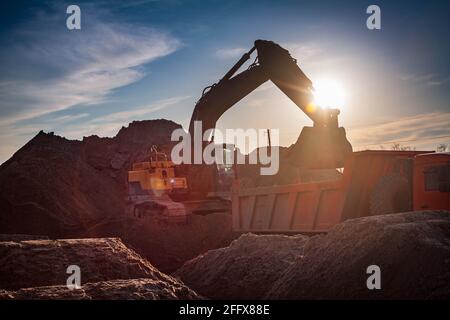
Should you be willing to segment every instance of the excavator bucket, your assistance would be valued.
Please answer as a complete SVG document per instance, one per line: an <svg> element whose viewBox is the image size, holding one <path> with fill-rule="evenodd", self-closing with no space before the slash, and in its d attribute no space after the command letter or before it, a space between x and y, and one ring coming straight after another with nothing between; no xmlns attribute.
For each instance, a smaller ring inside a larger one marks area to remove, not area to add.
<svg viewBox="0 0 450 320"><path fill-rule="evenodd" d="M315 126L313 127L304 127L296 143L290 151L288 157L290 162L295 164L299 167L311 169L325 169L340 168L344 167L345 160L352 152L352 147L346 136L345 128L336 126L324 127Z"/></svg>

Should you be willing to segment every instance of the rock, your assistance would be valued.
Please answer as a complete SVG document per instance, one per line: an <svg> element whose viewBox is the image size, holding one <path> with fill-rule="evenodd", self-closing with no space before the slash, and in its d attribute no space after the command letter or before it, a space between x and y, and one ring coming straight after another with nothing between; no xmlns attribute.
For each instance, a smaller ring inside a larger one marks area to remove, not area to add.
<svg viewBox="0 0 450 320"><path fill-rule="evenodd" d="M231 243L229 247L210 251L186 263L178 270L173 275L181 280L200 294L212 299L259 299L263 297L273 284L294 261L298 257L302 255L307 236L299 236L269 235L259 236L252 234L246 234Z"/></svg>
<svg viewBox="0 0 450 320"><path fill-rule="evenodd" d="M199 299L200 297L194 292L185 286L178 282L170 283L164 281L145 278L139 279L115 280L84 284L80 289L74 290L70 290L65 286L53 286L30 288L21 289L16 291L10 291L0 290L0 299L14 299L25 300L40 299L56 299L73 300L88 299L111 300L122 300L126 299L139 300L143 299L150 300L164 299L169 300L177 299L188 300Z"/></svg>
<svg viewBox="0 0 450 320"><path fill-rule="evenodd" d="M76 265L80 267L81 273L81 284L119 279L149 278L155 281L161 281L173 286L180 286L178 281L162 273L135 252L127 247L118 238L98 238L96 239L37 240L14 242L0 242L0 288L8 290L15 290L23 288L58 285L65 286L69 276L66 272L68 265Z"/></svg>
<svg viewBox="0 0 450 320"><path fill-rule="evenodd" d="M117 170L122 169L124 165L128 159L129 155L126 154L116 153L113 158L110 162L111 166L112 169L116 169Z"/></svg>
<svg viewBox="0 0 450 320"><path fill-rule="evenodd" d="M347 221L335 226L328 234L313 237L305 245L303 257L297 259L277 281L265 297L269 299L450 299L450 213L445 211L421 211L396 214L366 217ZM381 269L381 290L368 290L366 284L368 276L366 272L368 265L378 265Z"/></svg>

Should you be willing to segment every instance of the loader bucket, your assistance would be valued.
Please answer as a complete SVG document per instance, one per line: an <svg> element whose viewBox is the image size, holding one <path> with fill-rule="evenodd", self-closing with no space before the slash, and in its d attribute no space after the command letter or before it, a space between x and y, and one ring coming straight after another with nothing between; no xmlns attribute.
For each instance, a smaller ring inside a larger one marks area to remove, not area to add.
<svg viewBox="0 0 450 320"><path fill-rule="evenodd" d="M289 161L294 164L300 167L312 169L321 169L342 168L346 159L352 152L352 147L346 136L345 129L341 127L322 127L316 126L314 127L304 127L296 143L289 152Z"/></svg>

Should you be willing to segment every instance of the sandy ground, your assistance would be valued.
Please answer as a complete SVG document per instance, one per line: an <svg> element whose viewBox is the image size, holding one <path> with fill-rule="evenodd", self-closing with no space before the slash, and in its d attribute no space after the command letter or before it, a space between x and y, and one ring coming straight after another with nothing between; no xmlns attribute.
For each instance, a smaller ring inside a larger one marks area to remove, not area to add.
<svg viewBox="0 0 450 320"><path fill-rule="evenodd" d="M306 240L296 237L244 235L227 248L211 251L188 262L174 274L200 294L217 299L256 299L260 298L275 299L450 299L450 213L445 211L423 211L361 218L347 221L334 227L328 234L315 236ZM369 265L378 265L381 270L381 290L368 290L366 283L369 276L366 272Z"/></svg>

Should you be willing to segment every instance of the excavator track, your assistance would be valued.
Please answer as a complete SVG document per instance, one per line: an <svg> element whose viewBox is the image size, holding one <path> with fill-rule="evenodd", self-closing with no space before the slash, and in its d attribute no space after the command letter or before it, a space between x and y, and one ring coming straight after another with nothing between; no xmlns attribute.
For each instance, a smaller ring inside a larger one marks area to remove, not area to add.
<svg viewBox="0 0 450 320"><path fill-rule="evenodd" d="M134 217L141 218L155 218L158 220L171 223L187 223L187 212L184 204L171 200L167 194L159 196L153 195L149 195L141 196L140 199L134 199L134 204L132 209Z"/></svg>

